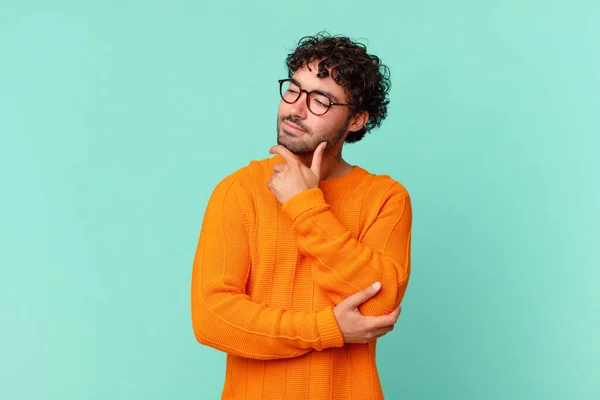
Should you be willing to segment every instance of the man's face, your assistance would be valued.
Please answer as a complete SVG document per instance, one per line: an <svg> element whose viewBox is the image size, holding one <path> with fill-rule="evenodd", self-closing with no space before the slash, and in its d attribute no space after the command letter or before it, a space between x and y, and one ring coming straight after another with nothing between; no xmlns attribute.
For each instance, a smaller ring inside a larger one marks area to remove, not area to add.
<svg viewBox="0 0 600 400"><path fill-rule="evenodd" d="M350 111L347 106L333 106L323 115L314 115L308 108L306 102L307 93L302 93L299 99L293 105L281 100L279 105L277 123L278 144L282 145L295 154L300 155L312 154L321 142L327 141L327 149L331 148L347 137ZM309 91L320 90L330 94L331 100L336 103L348 103L348 99L342 86L338 84L329 76L322 78L317 77L319 59L310 64L310 70L305 66L295 72L292 78L299 83L301 89Z"/></svg>

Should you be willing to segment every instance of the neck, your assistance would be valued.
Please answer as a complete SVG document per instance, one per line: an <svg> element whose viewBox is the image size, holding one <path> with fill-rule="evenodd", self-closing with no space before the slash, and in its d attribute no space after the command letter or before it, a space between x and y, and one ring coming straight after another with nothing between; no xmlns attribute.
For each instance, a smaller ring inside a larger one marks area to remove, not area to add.
<svg viewBox="0 0 600 400"><path fill-rule="evenodd" d="M351 171L352 167L342 157L342 148L337 146L324 151L321 169L321 180L331 179L345 175ZM308 154L306 155L299 155L297 156L304 165L310 168L312 162L313 154Z"/></svg>

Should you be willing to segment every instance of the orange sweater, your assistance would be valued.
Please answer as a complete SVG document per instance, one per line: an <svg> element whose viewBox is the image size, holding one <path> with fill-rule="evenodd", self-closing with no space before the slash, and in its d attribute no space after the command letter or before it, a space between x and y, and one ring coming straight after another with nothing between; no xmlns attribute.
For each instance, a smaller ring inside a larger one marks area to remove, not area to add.
<svg viewBox="0 0 600 400"><path fill-rule="evenodd" d="M218 184L207 205L193 266L191 289L191 309L194 334L198 342L227 353L226 370L222 399L382 399L383 395L375 362L376 340L366 344L345 344L332 310L335 304L379 280L382 284L379 293L359 307L363 315L383 315L392 312L404 296L410 273L410 248L412 213L409 194L401 184L386 176L373 175L358 166L345 176L322 181L319 188L307 190L291 198L282 206L266 185L273 172L273 164L285 161L278 154L268 159L256 161L228 176Z"/></svg>

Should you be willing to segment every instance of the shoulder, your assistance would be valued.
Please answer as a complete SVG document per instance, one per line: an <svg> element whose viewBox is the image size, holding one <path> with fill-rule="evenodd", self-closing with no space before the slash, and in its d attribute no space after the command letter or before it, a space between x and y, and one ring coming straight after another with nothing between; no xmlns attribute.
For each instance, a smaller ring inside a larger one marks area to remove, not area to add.
<svg viewBox="0 0 600 400"><path fill-rule="evenodd" d="M361 184L369 197L372 198L380 198L382 203L390 201L405 201L406 199L410 200L410 195L408 190L403 183L387 174L377 174L370 172L363 168L356 166L363 171L363 177L361 180Z"/></svg>
<svg viewBox="0 0 600 400"><path fill-rule="evenodd" d="M272 170L271 159L268 159L252 160L247 164L230 173L219 181L214 190L213 194L219 194L232 193L237 196L251 198L257 187L262 187L261 183L267 182L273 172Z"/></svg>

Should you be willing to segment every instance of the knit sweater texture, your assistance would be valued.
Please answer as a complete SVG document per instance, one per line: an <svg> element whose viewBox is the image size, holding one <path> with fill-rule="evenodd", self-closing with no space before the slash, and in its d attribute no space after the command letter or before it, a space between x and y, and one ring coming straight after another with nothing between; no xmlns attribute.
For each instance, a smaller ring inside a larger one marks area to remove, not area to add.
<svg viewBox="0 0 600 400"><path fill-rule="evenodd" d="M208 202L193 263L191 290L191 313L194 335L198 342L227 353L225 377L222 399L272 400L293 399L384 399L376 363L376 340L363 344L345 344L332 308L346 298L378 281L382 284L380 291L358 308L363 315L377 316L391 313L402 302L409 280L412 213L410 197L404 186L386 175L374 175L357 165L345 176L320 181L319 187L301 192L281 205L267 186L275 163L286 162L279 155L255 161L224 178L216 187Z"/></svg>

